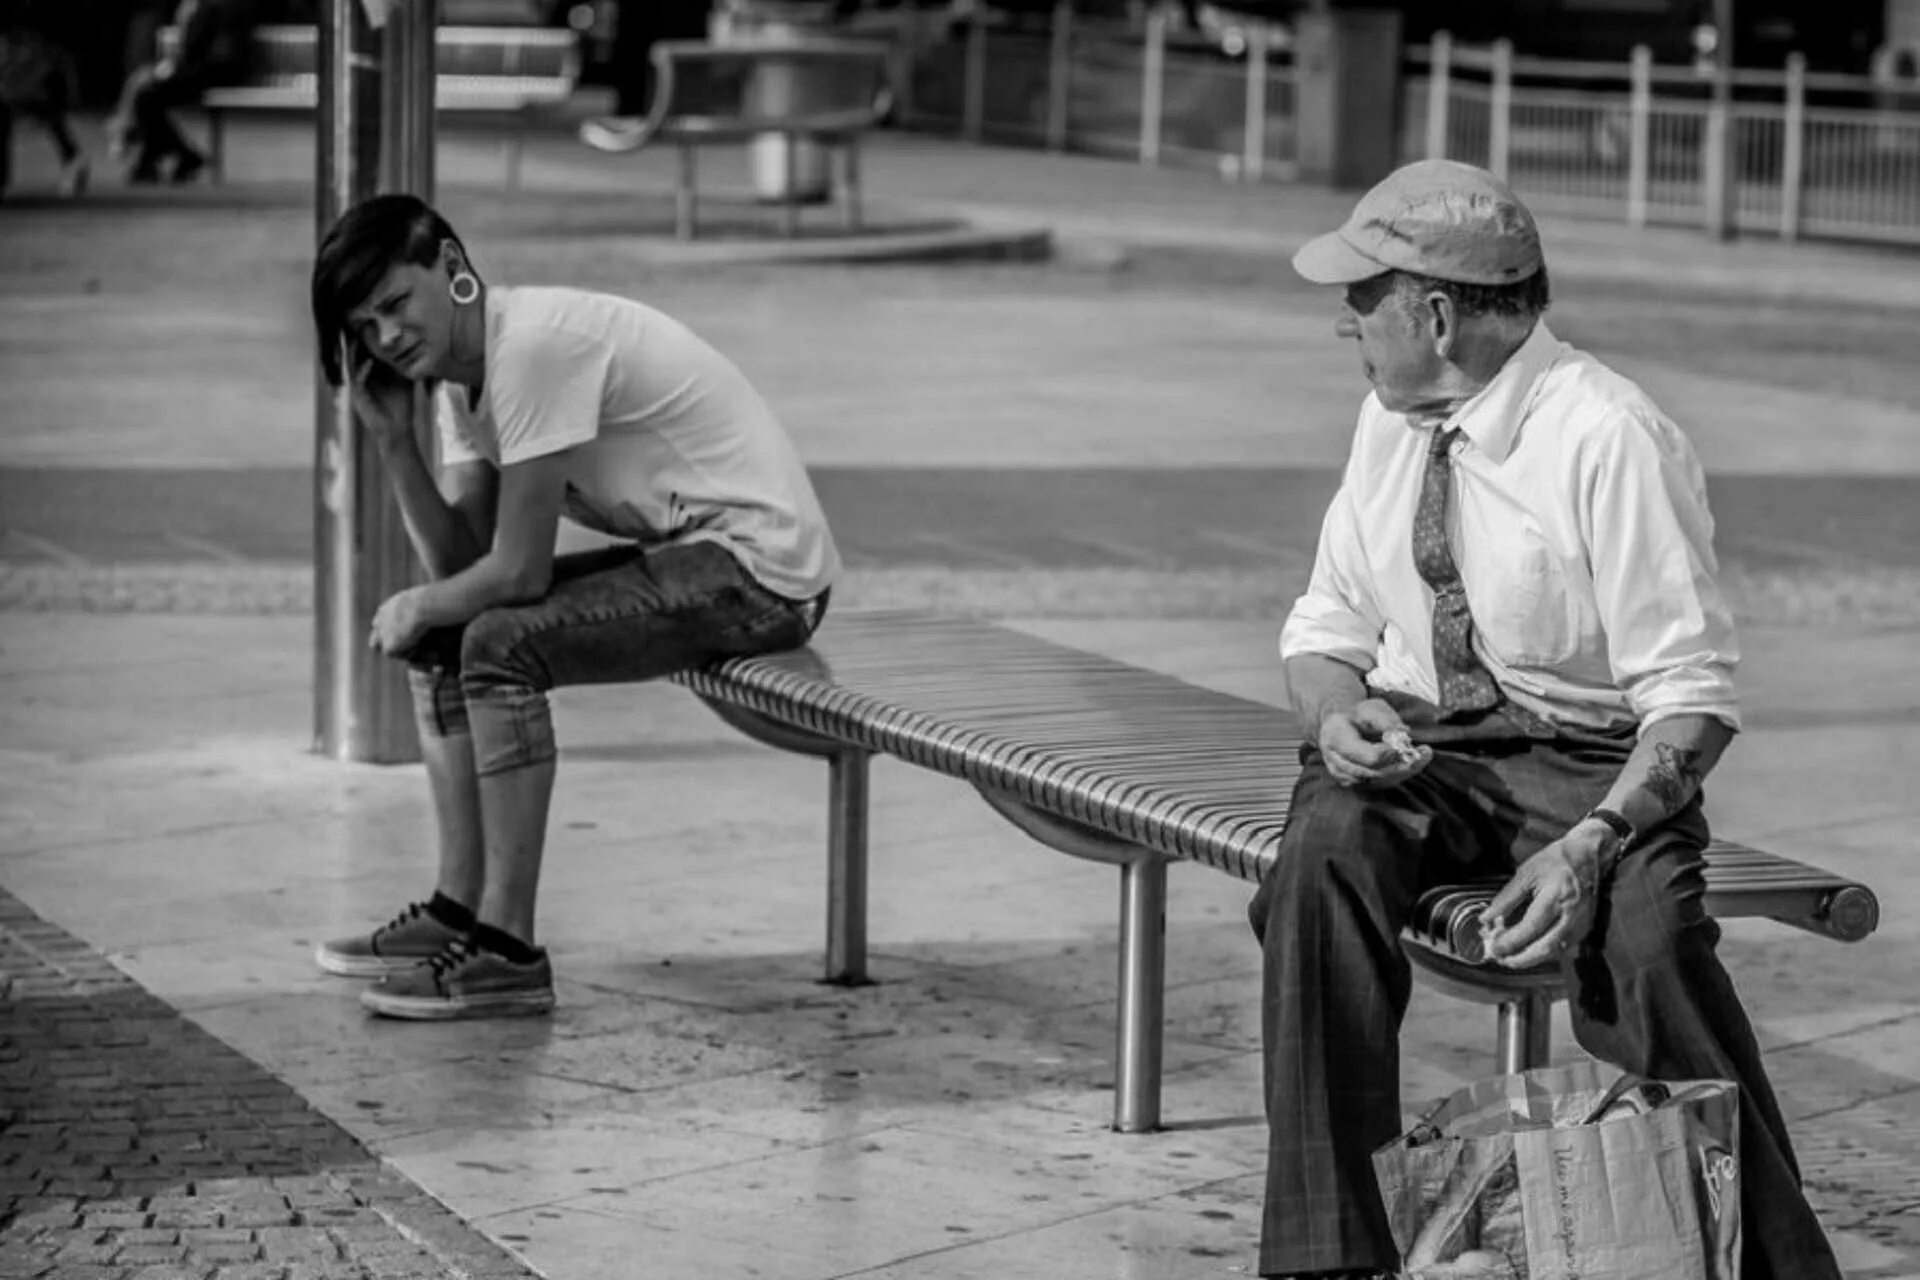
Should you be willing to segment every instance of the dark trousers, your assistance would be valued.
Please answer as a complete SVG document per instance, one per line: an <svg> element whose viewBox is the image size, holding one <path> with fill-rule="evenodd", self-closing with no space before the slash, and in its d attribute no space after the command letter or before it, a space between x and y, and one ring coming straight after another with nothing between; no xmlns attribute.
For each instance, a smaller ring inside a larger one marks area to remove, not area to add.
<svg viewBox="0 0 1920 1280"><path fill-rule="evenodd" d="M1512 871L1602 800L1632 748L1632 735L1565 730L1549 741L1504 731L1482 737L1415 725L1415 737L1436 747L1430 767L1399 788L1352 790L1331 779L1314 748L1306 747L1279 860L1251 903L1249 915L1264 952L1263 1031L1270 1147L1260 1260L1262 1275L1399 1265L1371 1165L1371 1152L1402 1131L1398 1043L1413 976L1397 939L1419 894L1436 885ZM1623 857L1604 892L1592 937L1565 957L1576 1040L1593 1057L1656 1079L1722 1078L1739 1085L1745 1277L1749 1280L1841 1280L1830 1247L1800 1188L1798 1167L1750 1025L1715 950L1720 929L1704 910L1703 851L1709 831L1697 801Z"/></svg>

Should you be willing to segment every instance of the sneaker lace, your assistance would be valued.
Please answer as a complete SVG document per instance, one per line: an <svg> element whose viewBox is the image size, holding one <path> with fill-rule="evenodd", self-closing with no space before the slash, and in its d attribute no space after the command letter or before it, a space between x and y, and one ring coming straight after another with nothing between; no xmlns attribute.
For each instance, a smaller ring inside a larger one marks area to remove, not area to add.
<svg viewBox="0 0 1920 1280"><path fill-rule="evenodd" d="M437 979L462 966L478 954L479 949L469 938L462 936L450 940L436 953L425 961Z"/></svg>
<svg viewBox="0 0 1920 1280"><path fill-rule="evenodd" d="M399 929L427 914L427 904L423 902L415 902L410 904L396 915L393 919L375 931L377 936Z"/></svg>

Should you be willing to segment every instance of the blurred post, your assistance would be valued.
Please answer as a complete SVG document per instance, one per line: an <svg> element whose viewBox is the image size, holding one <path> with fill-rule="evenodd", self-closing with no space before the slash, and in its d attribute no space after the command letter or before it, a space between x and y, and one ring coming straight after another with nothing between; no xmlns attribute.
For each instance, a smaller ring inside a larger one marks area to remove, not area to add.
<svg viewBox="0 0 1920 1280"><path fill-rule="evenodd" d="M1509 178L1511 143L1511 121L1513 105L1512 83L1514 48L1511 41L1503 38L1495 41L1491 47L1492 62L1491 67L1489 143L1489 171L1504 182Z"/></svg>
<svg viewBox="0 0 1920 1280"><path fill-rule="evenodd" d="M1734 238L1739 180L1736 143L1737 128L1733 113L1733 82L1735 65L1734 0L1714 0L1713 21L1715 32L1713 85L1705 138L1705 196L1706 200L1705 219L1708 231L1719 240Z"/></svg>
<svg viewBox="0 0 1920 1280"><path fill-rule="evenodd" d="M1249 22L1248 44L1245 57L1247 76L1244 102L1242 176L1245 181L1257 182L1263 177L1266 143L1267 95L1269 76L1269 31L1264 19Z"/></svg>
<svg viewBox="0 0 1920 1280"><path fill-rule="evenodd" d="M1806 59L1803 53L1796 51L1788 56L1786 71L1786 96L1783 125L1783 149L1781 175L1780 237L1791 242L1800 236L1803 199L1805 156L1805 131Z"/></svg>
<svg viewBox="0 0 1920 1280"><path fill-rule="evenodd" d="M968 141L979 142L983 136L986 84L987 10L983 7L976 7L969 14L964 66L962 120L962 135Z"/></svg>
<svg viewBox="0 0 1920 1280"><path fill-rule="evenodd" d="M1441 30L1434 33L1429 46L1430 51L1425 149L1425 157L1429 159L1447 159L1451 92L1452 37L1448 31Z"/></svg>
<svg viewBox="0 0 1920 1280"><path fill-rule="evenodd" d="M1067 141L1071 91L1073 10L1071 0L1056 0L1053 11L1049 48L1048 101L1045 133L1048 150L1064 151Z"/></svg>
<svg viewBox="0 0 1920 1280"><path fill-rule="evenodd" d="M1631 57L1628 157L1627 220L1631 226L1642 227L1647 224L1650 180L1652 54L1650 46L1639 44L1633 48Z"/></svg>
<svg viewBox="0 0 1920 1280"><path fill-rule="evenodd" d="M372 614L387 597L418 579L402 520L387 491L379 459L352 411L349 395L317 382L315 472L315 749L338 760L382 763L410 762L420 757L403 667L369 649L367 641ZM377 30L368 19L367 0L321 0L318 13L319 55L316 233L321 236L352 205L382 191L404 190L432 199L434 59L437 0L395 0L376 6L385 22ZM416 431L425 434L427 406L424 395L416 397Z"/></svg>
<svg viewBox="0 0 1920 1280"><path fill-rule="evenodd" d="M1141 125L1139 160L1144 165L1158 165L1160 158L1164 87L1166 15L1157 5L1149 14L1146 21L1145 44L1142 67Z"/></svg>
<svg viewBox="0 0 1920 1280"><path fill-rule="evenodd" d="M1298 176L1302 181L1350 190L1370 187L1395 168L1398 161L1400 88L1403 54L1402 12L1386 6L1355 8L1341 6L1301 10L1295 15L1294 90Z"/></svg>

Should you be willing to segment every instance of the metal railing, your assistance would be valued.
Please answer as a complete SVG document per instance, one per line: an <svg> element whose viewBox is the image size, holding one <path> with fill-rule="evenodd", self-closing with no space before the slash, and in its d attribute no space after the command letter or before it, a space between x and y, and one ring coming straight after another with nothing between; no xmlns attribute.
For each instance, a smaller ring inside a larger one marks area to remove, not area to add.
<svg viewBox="0 0 1920 1280"><path fill-rule="evenodd" d="M1781 71L1742 69L1729 76L1732 94L1714 98L1710 78L1690 67L1656 66L1644 46L1626 64L1519 57L1505 41L1481 49L1455 45L1443 35L1409 51L1410 78L1402 136L1403 155L1455 158L1482 165L1505 177L1540 209L1621 218L1634 225L1692 223L1719 230L1920 244L1920 113L1904 108L1868 77L1811 74L1797 53ZM1814 95L1882 105L1813 105Z"/></svg>
<svg viewBox="0 0 1920 1280"><path fill-rule="evenodd" d="M1193 165L1248 179L1291 176L1294 160L1292 68L1267 27L1249 30L1245 52L1237 58L1182 47L1170 35L1165 14L1156 10L1139 26L1077 18L1070 4L1061 0L1045 33L1000 29L995 14L981 9L956 19L945 37L915 44L897 76L908 88L899 95L898 115L906 126L949 129L970 140L1035 145L1136 160L1140 163Z"/></svg>
<svg viewBox="0 0 1920 1280"><path fill-rule="evenodd" d="M1542 211L1621 218L1632 224L1696 224L1712 230L1920 244L1920 110L1867 77L1810 73L1798 54L1782 70L1743 69L1729 73L1727 91L1715 96L1712 76L1689 66L1656 66L1644 47L1625 63L1518 56L1508 42L1469 48L1442 34L1407 51L1400 148L1403 157L1450 157L1483 165L1505 176ZM951 132L972 139L1211 169L1232 180L1291 179L1297 174L1295 74L1284 28L1254 25L1236 58L1180 40L1157 7L1138 25L1077 17L1069 0L1059 0L1044 30L1021 30L985 8L954 17L934 38L903 41L896 75L901 124Z"/></svg>

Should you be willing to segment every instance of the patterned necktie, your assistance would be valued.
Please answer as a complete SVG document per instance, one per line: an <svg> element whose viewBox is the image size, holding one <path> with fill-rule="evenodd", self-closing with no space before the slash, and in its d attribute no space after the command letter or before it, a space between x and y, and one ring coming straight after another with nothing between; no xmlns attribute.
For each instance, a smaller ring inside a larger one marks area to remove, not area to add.
<svg viewBox="0 0 1920 1280"><path fill-rule="evenodd" d="M1438 677L1442 712L1487 710L1500 704L1503 696L1491 674L1475 655L1472 646L1473 623L1466 594L1447 539L1447 519L1452 477L1451 446L1461 429L1434 430L1413 530L1413 553L1416 569L1435 594L1432 628L1433 657Z"/></svg>

